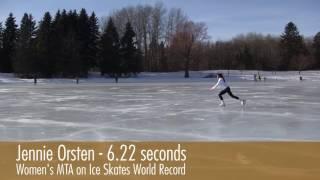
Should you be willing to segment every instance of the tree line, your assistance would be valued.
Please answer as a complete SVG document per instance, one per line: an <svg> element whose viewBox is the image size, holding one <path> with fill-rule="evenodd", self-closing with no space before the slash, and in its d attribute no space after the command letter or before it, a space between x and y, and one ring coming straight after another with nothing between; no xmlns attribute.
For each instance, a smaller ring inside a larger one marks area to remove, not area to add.
<svg viewBox="0 0 320 180"><path fill-rule="evenodd" d="M24 13L18 29L15 18L11 12L5 23L5 29L0 23L0 58L0 72L13 73L20 77L43 77L47 78L56 77L65 77L69 78L86 77L90 69L98 68L102 75L107 75L114 77L134 75L138 73L142 70L142 54L136 45L135 34L129 21L127 22L125 31L122 37L119 36L111 18L104 32L99 32L99 27L98 20L94 12L89 16L84 8L79 13L75 10L65 11L67 10L57 11L54 18L47 11L44 15L41 21L37 24L31 14Z"/></svg>
<svg viewBox="0 0 320 180"><path fill-rule="evenodd" d="M281 36L264 35L256 33L241 34L229 40L212 42L207 34L207 28L204 23L194 22L180 9L175 8L167 9L161 2L154 5L141 5L125 7L116 11L111 15L120 34L124 31L125 23L128 19L132 22L133 28L137 34L137 45L142 50L144 57L144 61L143 66L145 71L185 71L185 77L188 77L188 70L228 69L238 69L242 70L246 69L269 70L297 70L320 69L320 48L319 44L320 32L315 35L314 38L304 38L299 32L298 28L293 22L289 22L284 26L284 30Z"/></svg>
<svg viewBox="0 0 320 180"><path fill-rule="evenodd" d="M57 11L53 18L49 12L45 13L41 21L37 24L31 14L24 14L18 29L15 19L11 13L3 26L0 22L0 72L12 72L21 77L86 77L89 71L100 71L102 75L106 75L116 78L123 76L137 75L140 71L185 71L185 77L189 77L189 70L228 69L285 70L293 70L320 69L320 32L312 38L304 38L299 32L298 28L293 22L289 22L285 27L281 36L275 36L252 33L237 36L227 41L220 41L212 42L208 36L206 24L192 21L181 9L174 8L168 9L160 2L153 5L145 5L129 6L115 11L109 16L103 17L99 22L94 12L89 16L84 8L79 13L75 10L65 11L67 10Z"/></svg>
<svg viewBox="0 0 320 180"><path fill-rule="evenodd" d="M245 35L239 35L228 41L220 41L213 43L203 44L199 44L199 48L201 48L205 57L199 61L200 69L209 67L209 69L238 69L243 70L247 69L252 70L267 70L272 71L281 70L279 71L295 70L299 71L313 69L320 69L320 58L319 54L320 48L319 44L320 32L315 35L314 38L304 38L299 32L298 28L293 22L289 22L285 27L281 36L264 35L255 33L249 33Z"/></svg>

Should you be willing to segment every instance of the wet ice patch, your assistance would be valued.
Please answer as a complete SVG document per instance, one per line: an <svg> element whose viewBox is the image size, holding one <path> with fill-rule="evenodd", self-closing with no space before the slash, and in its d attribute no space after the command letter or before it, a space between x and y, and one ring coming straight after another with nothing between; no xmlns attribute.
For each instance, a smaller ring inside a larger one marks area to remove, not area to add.
<svg viewBox="0 0 320 180"><path fill-rule="evenodd" d="M73 122L67 122L57 121L45 119L26 118L21 117L23 118L9 119L11 118L6 119L2 119L0 122L9 123L17 123L21 125L19 126L23 126L23 124L34 125L43 125L48 126L52 125L57 126L61 126L66 127L64 126L79 127L88 127L88 124L81 124Z"/></svg>
<svg viewBox="0 0 320 180"><path fill-rule="evenodd" d="M88 97L86 96L70 96L64 97L60 96L62 97L53 97L46 99L43 100L43 102L62 102L76 100L80 100L85 99Z"/></svg>
<svg viewBox="0 0 320 180"><path fill-rule="evenodd" d="M0 89L0 93L5 93L10 92L10 89Z"/></svg>

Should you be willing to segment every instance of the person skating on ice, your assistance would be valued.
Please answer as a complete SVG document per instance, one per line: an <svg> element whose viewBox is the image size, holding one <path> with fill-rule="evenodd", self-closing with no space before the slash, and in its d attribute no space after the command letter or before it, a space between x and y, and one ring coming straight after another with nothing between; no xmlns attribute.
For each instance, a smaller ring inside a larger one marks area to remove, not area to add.
<svg viewBox="0 0 320 180"><path fill-rule="evenodd" d="M225 106L225 103L223 99L223 95L226 93L230 94L228 95L235 99L240 101L243 106L245 105L246 101L244 99L240 99L240 98L232 94L231 89L226 82L224 77L223 74L219 73L218 72L217 77L218 81L217 82L210 90L214 90L218 87L222 87L223 89L224 90L220 91L219 96L220 102L221 100L220 106Z"/></svg>

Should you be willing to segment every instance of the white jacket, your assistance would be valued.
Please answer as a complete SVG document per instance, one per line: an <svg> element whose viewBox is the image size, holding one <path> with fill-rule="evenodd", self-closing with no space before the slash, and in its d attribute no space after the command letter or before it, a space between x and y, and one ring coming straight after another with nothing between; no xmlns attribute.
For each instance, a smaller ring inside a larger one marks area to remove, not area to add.
<svg viewBox="0 0 320 180"><path fill-rule="evenodd" d="M225 88L229 87L227 83L221 78L218 78L218 82L210 89L212 90L216 89L218 86L221 87Z"/></svg>

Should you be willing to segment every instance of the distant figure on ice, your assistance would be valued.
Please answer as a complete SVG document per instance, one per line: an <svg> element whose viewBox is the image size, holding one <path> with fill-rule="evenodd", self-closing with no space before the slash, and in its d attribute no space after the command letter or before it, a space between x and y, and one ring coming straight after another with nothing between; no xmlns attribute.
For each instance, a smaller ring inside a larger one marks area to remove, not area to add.
<svg viewBox="0 0 320 180"><path fill-rule="evenodd" d="M300 81L303 81L303 77L301 75L299 78Z"/></svg>
<svg viewBox="0 0 320 180"><path fill-rule="evenodd" d="M34 75L34 85L38 84L37 83L37 75Z"/></svg>
<svg viewBox="0 0 320 180"><path fill-rule="evenodd" d="M261 76L259 72L258 73L258 78L260 82L261 80Z"/></svg>
<svg viewBox="0 0 320 180"><path fill-rule="evenodd" d="M116 74L115 77L115 82L118 83L118 74Z"/></svg>
<svg viewBox="0 0 320 180"><path fill-rule="evenodd" d="M243 100L236 96L232 94L231 89L226 82L224 77L223 74L219 73L218 72L217 77L218 81L217 82L210 90L214 90L215 89L219 86L224 88L221 92L220 90L219 97L221 101L220 106L225 106L225 105L222 95L225 95L223 94L228 93L231 97L240 101L242 106L244 106L246 102L246 100Z"/></svg>

